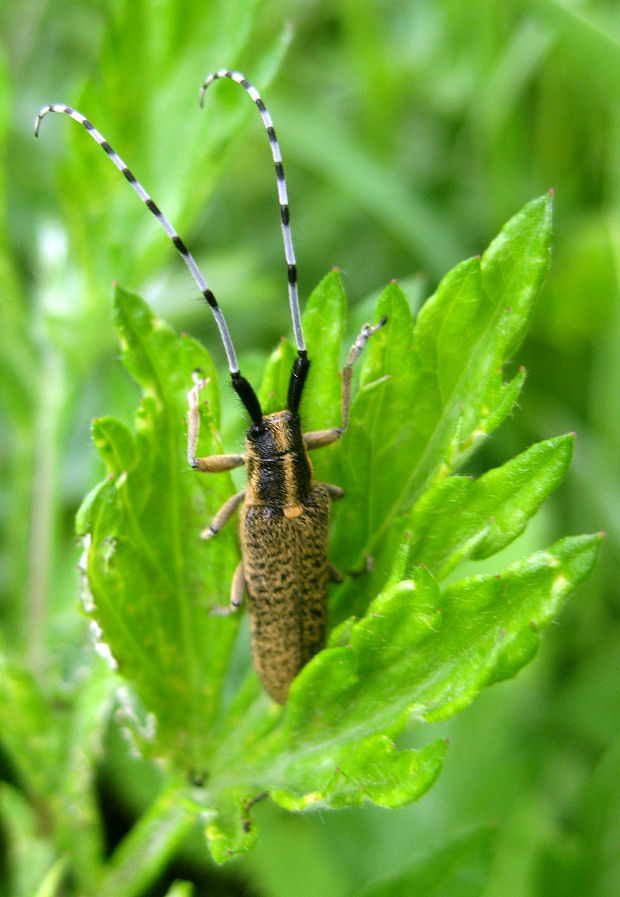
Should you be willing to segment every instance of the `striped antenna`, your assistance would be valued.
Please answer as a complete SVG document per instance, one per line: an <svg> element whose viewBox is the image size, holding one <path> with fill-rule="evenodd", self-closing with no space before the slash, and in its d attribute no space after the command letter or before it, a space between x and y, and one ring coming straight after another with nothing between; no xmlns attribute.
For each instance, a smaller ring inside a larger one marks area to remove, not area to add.
<svg viewBox="0 0 620 897"><path fill-rule="evenodd" d="M297 268L290 225L288 197L281 152L271 117L257 89L239 72L221 69L206 78L200 90L199 102L202 108L204 101L204 95L210 84L219 79L228 78L241 85L257 106L268 135L276 174L283 240L288 273L288 291L294 334L299 355L305 357L306 351L301 322L297 278Z"/></svg>
<svg viewBox="0 0 620 897"><path fill-rule="evenodd" d="M219 330L226 354L233 385L255 424L261 423L262 413L258 400L251 386L240 374L238 362L228 327L223 313L213 293L206 282L195 260L173 227L125 163L88 119L78 111L64 104L52 104L42 107L34 121L34 134L38 137L41 121L49 113L63 113L82 125L90 135L102 148L115 166L123 175L163 228L184 260L201 292L212 310Z"/></svg>

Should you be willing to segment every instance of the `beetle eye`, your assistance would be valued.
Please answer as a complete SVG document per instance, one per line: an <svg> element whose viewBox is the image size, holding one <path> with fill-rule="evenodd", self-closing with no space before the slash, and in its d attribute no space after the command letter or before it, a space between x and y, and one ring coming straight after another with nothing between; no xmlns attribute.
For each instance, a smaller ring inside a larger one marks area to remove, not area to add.
<svg viewBox="0 0 620 897"><path fill-rule="evenodd" d="M254 439L258 438L266 432L267 428L264 423L259 424L253 424L250 428L249 432L249 436Z"/></svg>

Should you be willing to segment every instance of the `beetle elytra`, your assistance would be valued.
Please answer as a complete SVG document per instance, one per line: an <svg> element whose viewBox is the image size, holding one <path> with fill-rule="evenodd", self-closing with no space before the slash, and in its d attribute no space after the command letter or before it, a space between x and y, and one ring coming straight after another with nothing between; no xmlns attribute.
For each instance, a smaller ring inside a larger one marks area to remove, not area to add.
<svg viewBox="0 0 620 897"><path fill-rule="evenodd" d="M196 457L200 422L200 391L205 384L196 371L188 397L188 461L194 470L213 473L245 465L248 481L245 489L227 500L200 536L210 540L239 508L242 559L235 571L231 587L230 611L239 607L247 591L253 659L258 676L269 695L280 704L286 701L291 683L299 671L323 646L326 638L328 581L342 578L328 561L328 531L331 502L345 495L341 487L315 481L308 451L337 442L347 428L350 407L352 366L372 334L385 324L385 317L373 326L366 323L349 351L342 374L342 426L303 434L298 410L310 365L302 329L297 283L297 270L289 219L288 196L281 155L272 120L257 90L240 73L221 69L204 81L199 99L214 80L227 78L241 85L256 104L268 134L276 173L287 274L289 301L297 353L290 376L286 409L265 415L250 383L242 376L224 314L187 247L163 213L98 130L78 111L61 103L44 106L35 119L35 136L45 115L51 112L64 113L82 125L102 148L162 226L181 255L213 313L227 357L232 384L251 420L243 454Z"/></svg>

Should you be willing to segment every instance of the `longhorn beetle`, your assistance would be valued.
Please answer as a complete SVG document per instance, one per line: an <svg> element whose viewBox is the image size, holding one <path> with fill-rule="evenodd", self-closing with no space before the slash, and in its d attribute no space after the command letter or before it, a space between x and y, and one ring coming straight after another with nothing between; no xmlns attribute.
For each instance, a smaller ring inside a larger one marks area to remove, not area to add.
<svg viewBox="0 0 620 897"><path fill-rule="evenodd" d="M237 610L247 589L253 661L260 680L274 701L285 703L292 680L313 655L323 647L326 637L328 580L341 580L341 575L328 562L327 545L330 503L345 494L339 486L315 481L308 451L337 442L347 428L350 407L352 366L371 335L387 322L383 317L375 326L365 324L350 350L342 374L342 426L303 434L298 410L310 365L303 335L298 296L296 262L289 220L288 196L281 155L272 120L259 93L241 73L222 69L206 78L199 93L201 106L208 86L217 79L228 78L242 86L258 108L268 135L275 169L288 280L288 295L298 355L291 370L286 409L265 416L252 385L242 376L224 315L187 247L162 212L106 140L83 114L61 103L44 106L35 119L35 137L43 117L51 112L64 113L82 125L102 148L162 226L181 255L215 317L227 358L233 387L251 419L243 453L196 458L200 421L199 394L205 383L195 371L194 384L188 394L188 462L194 470L214 473L246 465L248 487L227 500L200 536L210 540L240 506L240 540L243 557L233 576L229 611Z"/></svg>

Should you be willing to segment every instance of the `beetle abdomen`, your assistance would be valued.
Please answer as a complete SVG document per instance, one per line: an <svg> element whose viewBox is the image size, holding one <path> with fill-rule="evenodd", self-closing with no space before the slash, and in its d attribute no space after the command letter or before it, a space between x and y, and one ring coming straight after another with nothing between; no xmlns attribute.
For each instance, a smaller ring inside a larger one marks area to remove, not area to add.
<svg viewBox="0 0 620 897"><path fill-rule="evenodd" d="M246 505L241 512L240 535L243 551L245 576L249 597L248 602L254 665L262 684L273 699L280 703L286 702L291 681L312 656L324 646L327 618L327 592L329 577L327 550L330 497L324 486L314 485L303 504L303 512L293 519L285 516L282 509L263 505Z"/></svg>

